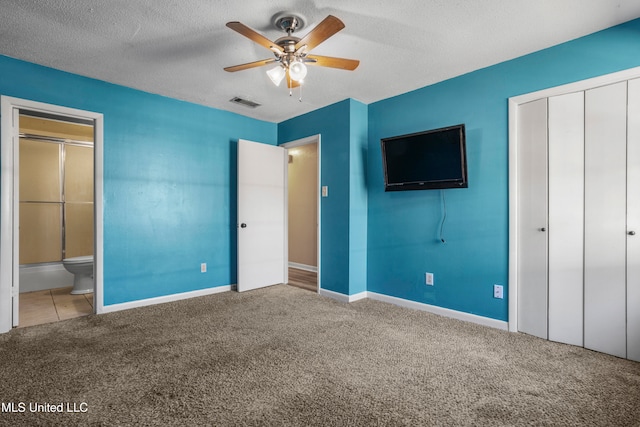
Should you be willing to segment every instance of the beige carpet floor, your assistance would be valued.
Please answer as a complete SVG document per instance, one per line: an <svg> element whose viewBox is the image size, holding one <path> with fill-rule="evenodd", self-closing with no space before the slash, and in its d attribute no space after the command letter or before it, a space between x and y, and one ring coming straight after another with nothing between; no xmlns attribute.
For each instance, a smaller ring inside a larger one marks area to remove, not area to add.
<svg viewBox="0 0 640 427"><path fill-rule="evenodd" d="M15 330L0 336L0 425L15 426L157 425L168 426L214 425L341 426L640 426L640 363L514 333L510 333L370 300L343 304L291 286L282 285L246 293L231 292L104 315L97 315Z"/></svg>

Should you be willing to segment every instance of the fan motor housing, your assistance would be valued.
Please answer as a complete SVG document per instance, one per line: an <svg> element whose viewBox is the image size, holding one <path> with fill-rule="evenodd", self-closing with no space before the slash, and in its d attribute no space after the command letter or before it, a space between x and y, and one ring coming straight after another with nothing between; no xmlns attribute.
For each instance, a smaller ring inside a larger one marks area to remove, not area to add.
<svg viewBox="0 0 640 427"><path fill-rule="evenodd" d="M295 52L295 46L301 38L290 36L285 36L275 40L275 42L278 46L282 47L285 53L291 53Z"/></svg>

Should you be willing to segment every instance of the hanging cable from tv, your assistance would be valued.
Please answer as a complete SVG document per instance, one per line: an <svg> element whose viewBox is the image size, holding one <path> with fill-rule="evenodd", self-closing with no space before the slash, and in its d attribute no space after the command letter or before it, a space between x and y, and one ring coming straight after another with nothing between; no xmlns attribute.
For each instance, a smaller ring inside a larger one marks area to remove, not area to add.
<svg viewBox="0 0 640 427"><path fill-rule="evenodd" d="M446 243L446 241L444 238L444 227L447 216L447 211L445 193L445 189L441 190L441 201L443 214L442 219L440 226L440 239L442 243Z"/></svg>

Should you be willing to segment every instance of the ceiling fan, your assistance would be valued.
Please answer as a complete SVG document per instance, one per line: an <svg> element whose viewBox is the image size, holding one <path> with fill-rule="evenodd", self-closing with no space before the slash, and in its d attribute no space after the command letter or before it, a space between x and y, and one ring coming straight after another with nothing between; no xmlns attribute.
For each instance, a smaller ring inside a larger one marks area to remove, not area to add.
<svg viewBox="0 0 640 427"><path fill-rule="evenodd" d="M298 16L290 14L283 14L275 19L274 25L279 29L287 33L287 35L272 41L238 21L228 22L226 26L266 48L272 51L276 57L224 68L225 71L234 72L276 63L275 67L266 72L276 86L285 78L291 94L291 88L299 87L307 73L306 64L349 70L355 70L359 64L357 60L308 54L311 50L345 27L344 23L335 16L329 15L304 37L300 38L293 36L295 30L301 28L304 24L303 20Z"/></svg>

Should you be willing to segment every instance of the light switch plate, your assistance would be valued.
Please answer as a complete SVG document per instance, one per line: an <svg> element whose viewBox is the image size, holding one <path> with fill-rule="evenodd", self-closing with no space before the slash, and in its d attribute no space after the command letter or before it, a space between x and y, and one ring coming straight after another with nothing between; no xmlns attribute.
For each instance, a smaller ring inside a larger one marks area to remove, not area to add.
<svg viewBox="0 0 640 427"><path fill-rule="evenodd" d="M503 286L501 285L495 284L494 287L494 298L501 299L503 299Z"/></svg>

